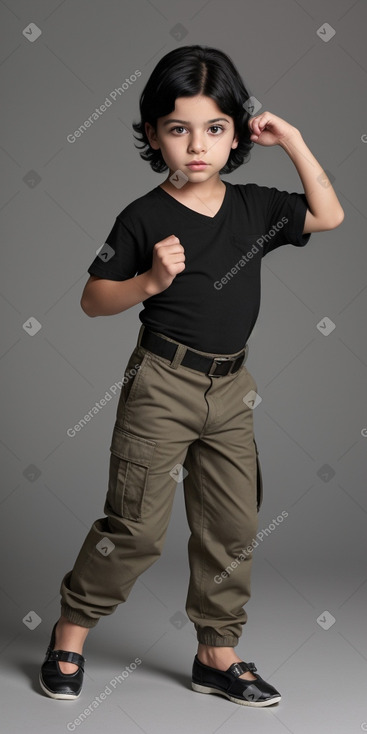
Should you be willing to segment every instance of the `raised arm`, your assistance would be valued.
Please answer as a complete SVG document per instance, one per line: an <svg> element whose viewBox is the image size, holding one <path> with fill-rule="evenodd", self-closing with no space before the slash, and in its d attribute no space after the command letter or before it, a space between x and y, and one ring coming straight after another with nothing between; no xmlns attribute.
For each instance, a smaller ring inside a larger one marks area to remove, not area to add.
<svg viewBox="0 0 367 734"><path fill-rule="evenodd" d="M286 151L296 168L302 182L307 201L308 207L305 218L303 234L333 229L339 226L344 219L344 212L333 188L325 172L304 141L299 130L280 118L267 111L249 120L249 127L252 132L251 139L256 143L266 146L279 145Z"/></svg>

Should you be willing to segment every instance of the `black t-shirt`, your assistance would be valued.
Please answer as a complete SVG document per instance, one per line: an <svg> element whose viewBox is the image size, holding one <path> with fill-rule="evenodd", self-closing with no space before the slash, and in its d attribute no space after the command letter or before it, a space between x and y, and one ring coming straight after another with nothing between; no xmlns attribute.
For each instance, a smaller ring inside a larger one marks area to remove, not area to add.
<svg viewBox="0 0 367 734"><path fill-rule="evenodd" d="M225 181L226 191L221 208L213 218L196 212L178 201L159 186L127 205L117 217L104 245L88 270L89 274L116 281L129 279L151 269L153 245L172 234L178 237L185 252L185 269L176 276L168 288L142 302L144 307L139 313L139 320L150 328L197 350L225 354L237 352L245 346L254 326L260 309L260 273L262 257L278 247L288 244L303 246L307 244L311 234L302 235L307 205L305 194L293 193L255 184L232 184Z"/></svg>

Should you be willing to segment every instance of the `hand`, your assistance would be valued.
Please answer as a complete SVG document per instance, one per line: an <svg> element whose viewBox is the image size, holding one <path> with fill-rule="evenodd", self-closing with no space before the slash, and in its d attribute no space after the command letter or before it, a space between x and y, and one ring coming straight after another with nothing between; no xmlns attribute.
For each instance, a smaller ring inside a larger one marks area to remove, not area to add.
<svg viewBox="0 0 367 734"><path fill-rule="evenodd" d="M252 133L250 139L257 144L265 146L272 146L279 144L285 143L296 134L300 135L298 129L291 125L281 118L267 111L250 119L248 123L249 128Z"/></svg>
<svg viewBox="0 0 367 734"><path fill-rule="evenodd" d="M170 235L154 245L153 250L152 266L150 272L151 283L155 293L159 293L169 287L178 273L182 272L185 268L185 260L184 249L179 240L176 236Z"/></svg>

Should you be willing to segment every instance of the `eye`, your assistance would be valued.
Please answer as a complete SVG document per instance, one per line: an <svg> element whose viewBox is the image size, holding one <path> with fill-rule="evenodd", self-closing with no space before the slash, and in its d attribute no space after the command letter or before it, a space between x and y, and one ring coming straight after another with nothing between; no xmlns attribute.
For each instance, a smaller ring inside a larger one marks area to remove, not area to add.
<svg viewBox="0 0 367 734"><path fill-rule="evenodd" d="M223 126L217 125L212 125L210 129L216 128L220 131L223 131L224 130Z"/></svg>
<svg viewBox="0 0 367 734"><path fill-rule="evenodd" d="M210 126L209 130L213 130L214 129L218 130L218 132L221 132L225 130L225 129L223 126L219 125L214 125ZM170 129L169 132L173 132L181 130L186 130L186 128L182 126L177 126L175 127ZM214 133L214 135L217 135L219 133Z"/></svg>

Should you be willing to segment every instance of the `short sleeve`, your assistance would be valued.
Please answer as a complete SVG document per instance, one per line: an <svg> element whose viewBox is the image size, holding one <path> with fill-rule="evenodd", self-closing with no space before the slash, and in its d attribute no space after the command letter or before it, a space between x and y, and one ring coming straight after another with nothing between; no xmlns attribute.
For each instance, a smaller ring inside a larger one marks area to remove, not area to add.
<svg viewBox="0 0 367 734"><path fill-rule="evenodd" d="M134 277L139 268L139 250L131 220L126 216L118 215L105 243L88 269L88 274L111 280L122 281Z"/></svg>
<svg viewBox="0 0 367 734"><path fill-rule="evenodd" d="M300 247L305 246L310 239L311 233L302 234L306 213L308 206L305 194L293 192L281 191L273 187L260 187L267 189L266 202L265 206L266 212L267 231L264 236L263 249L263 256L269 252L283 245L290 244Z"/></svg>

